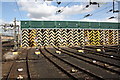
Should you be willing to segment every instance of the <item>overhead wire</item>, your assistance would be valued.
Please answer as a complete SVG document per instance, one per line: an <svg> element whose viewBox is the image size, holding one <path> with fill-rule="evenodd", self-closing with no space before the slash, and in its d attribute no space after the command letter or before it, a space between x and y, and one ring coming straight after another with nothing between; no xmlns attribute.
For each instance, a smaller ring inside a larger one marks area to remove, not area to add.
<svg viewBox="0 0 120 80"><path fill-rule="evenodd" d="M104 14L102 13L102 16L105 15L105 13ZM101 10L100 12L106 9ZM100 13L99 15L96 15L97 16L101 15ZM109 8L109 7L112 7L112 6L107 7ZM95 15L92 16L95 17ZM98 14L99 12L97 12ZM95 12L94 14L96 14ZM106 8L107 9L107 8Z"/></svg>
<svg viewBox="0 0 120 80"><path fill-rule="evenodd" d="M56 11L56 14L59 14L63 12L64 10L69 4L73 3L74 2L70 2L63 7L63 8Z"/></svg>
<svg viewBox="0 0 120 80"><path fill-rule="evenodd" d="M20 14L21 20L23 18L20 11L17 1L18 0L15 0L16 6L18 10L19 16Z"/></svg>
<svg viewBox="0 0 120 80"><path fill-rule="evenodd" d="M98 11L93 13L89 14L91 13L85 15L84 17L80 18L81 19L91 16L95 13L99 12ZM85 8L82 9L85 10ZM104 3L104 5L105 5L105 4ZM98 8L99 8L99 7L98 6Z"/></svg>
<svg viewBox="0 0 120 80"><path fill-rule="evenodd" d="M104 10L113 6L112 4L112 6L108 6L103 9L102 9L99 11L89 14L90 16L94 16L95 17L94 15ZM80 19L86 18L84 17ZM87 15L88 15L88 14L87 13Z"/></svg>

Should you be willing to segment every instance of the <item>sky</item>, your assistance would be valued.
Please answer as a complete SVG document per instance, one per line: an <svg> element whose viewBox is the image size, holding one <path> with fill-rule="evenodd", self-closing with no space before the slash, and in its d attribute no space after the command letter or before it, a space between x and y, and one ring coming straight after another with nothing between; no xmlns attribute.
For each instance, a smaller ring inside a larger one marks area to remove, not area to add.
<svg viewBox="0 0 120 80"><path fill-rule="evenodd" d="M49 21L54 20L60 21L59 20L65 21L63 20L68 21L68 20L77 21L86 21L103 22L118 22L118 18L108 20L110 19L107 19L113 16L118 17L118 13L108 12L111 8L112 10L112 2L106 2L103 0L104 2L98 2L100 3L100 7L99 7L96 5L91 5L87 8L84 7L89 4L89 2L85 2L72 0L64 1L62 0L62 2L60 5L57 5L56 1L61 1L61 0L48 1L38 0L11 0L13 1L7 0L1 0L0 5L1 5L0 9L1 7L0 23L13 23L14 18L16 17L19 25L19 21L24 20L41 20L45 21L45 20ZM118 10L118 4L119 3L115 2L115 10ZM85 18L83 17L86 15L88 14L92 14L93 15ZM58 10L62 10L62 13L56 14L56 10L57 12ZM101 0L96 0L99 1Z"/></svg>
<svg viewBox="0 0 120 80"><path fill-rule="evenodd" d="M112 2L106 2L102 3L101 1L100 6L99 8L97 5L92 5L88 8L85 9L85 6L89 4L88 2L62 2L58 7L56 2L52 2L48 1L48 2L33 0L32 2L28 0L15 0L12 2L2 2L2 19L0 16L0 21L7 22L12 22L14 19L16 17L18 21L23 20L79 20L84 21L82 20L91 21L111 21L109 22L114 21L115 21L118 19L106 20L110 17L115 15L116 17L117 15L117 13L113 13L111 12L107 13L111 8L112 10ZM55 12L59 10L63 10L63 12L59 14L55 14L57 13ZM88 14L92 14L94 15L84 18L85 14L86 15ZM117 10L118 6L117 1L115 4L115 7ZM68 5L67 6L67 7L64 6ZM61 0L56 0L59 1Z"/></svg>

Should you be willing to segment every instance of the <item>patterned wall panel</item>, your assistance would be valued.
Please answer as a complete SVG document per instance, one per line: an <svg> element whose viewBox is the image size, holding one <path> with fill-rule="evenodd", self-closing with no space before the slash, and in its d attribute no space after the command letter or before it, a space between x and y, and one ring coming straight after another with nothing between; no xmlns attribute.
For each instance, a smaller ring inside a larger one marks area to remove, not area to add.
<svg viewBox="0 0 120 80"><path fill-rule="evenodd" d="M28 47L29 45L29 30L25 29L23 30L22 31L22 47Z"/></svg>
<svg viewBox="0 0 120 80"><path fill-rule="evenodd" d="M118 43L120 46L120 30L118 30Z"/></svg>
<svg viewBox="0 0 120 80"><path fill-rule="evenodd" d="M91 29L23 29L22 32L22 47L33 47L46 46L50 45L59 46L75 46L94 45L98 46L99 45L118 45L119 42L120 44L120 31L116 30L99 30L95 29L97 30Z"/></svg>
<svg viewBox="0 0 120 80"><path fill-rule="evenodd" d="M42 37L43 33L42 35L42 31L43 30L39 29L37 31L37 46L42 46L42 39L43 35Z"/></svg>
<svg viewBox="0 0 120 80"><path fill-rule="evenodd" d="M94 42L95 40L95 45L100 45L100 39L101 41L100 34L101 33L100 30L95 30L94 37L95 35Z"/></svg>
<svg viewBox="0 0 120 80"><path fill-rule="evenodd" d="M84 36L84 29L82 30L83 29L78 29L78 40L79 38L78 42L78 46L83 46L85 41Z"/></svg>
<svg viewBox="0 0 120 80"><path fill-rule="evenodd" d="M69 44L68 42L68 46L73 46L74 42L73 44L73 33L72 29L68 29L68 35L67 33Z"/></svg>
<svg viewBox="0 0 120 80"><path fill-rule="evenodd" d="M50 28L48 33L49 37L49 45L54 46L55 44L55 37L56 35L55 30L51 29Z"/></svg>
<svg viewBox="0 0 120 80"><path fill-rule="evenodd" d="M49 36L48 32L49 30L48 29L44 29L43 32L43 46L45 46L49 45Z"/></svg>
<svg viewBox="0 0 120 80"><path fill-rule="evenodd" d="M68 42L66 41L68 41L67 36L67 29L62 29L61 35L63 40L62 45L63 46L67 46Z"/></svg>
<svg viewBox="0 0 120 80"><path fill-rule="evenodd" d="M32 47L37 46L37 29L33 29L29 30L29 46Z"/></svg>
<svg viewBox="0 0 120 80"><path fill-rule="evenodd" d="M78 44L79 41L78 34L78 29L73 29L73 43L74 45L72 46L78 46L79 42Z"/></svg>
<svg viewBox="0 0 120 80"><path fill-rule="evenodd" d="M56 46L61 46L63 43L63 39L61 35L62 34L62 30L56 29L54 29L54 41Z"/></svg>
<svg viewBox="0 0 120 80"><path fill-rule="evenodd" d="M100 30L100 45L105 45L105 31L104 30Z"/></svg>
<svg viewBox="0 0 120 80"><path fill-rule="evenodd" d="M90 41L89 37L91 37L89 35L89 33L90 35L89 30L84 30L84 45L90 45Z"/></svg>
<svg viewBox="0 0 120 80"><path fill-rule="evenodd" d="M113 35L113 30L109 30L109 45L113 45L114 43L113 38L114 40L114 35L113 37L114 33Z"/></svg>
<svg viewBox="0 0 120 80"><path fill-rule="evenodd" d="M114 30L113 34L114 32L114 45L118 45L119 39L119 35L120 33L118 31L120 30Z"/></svg>

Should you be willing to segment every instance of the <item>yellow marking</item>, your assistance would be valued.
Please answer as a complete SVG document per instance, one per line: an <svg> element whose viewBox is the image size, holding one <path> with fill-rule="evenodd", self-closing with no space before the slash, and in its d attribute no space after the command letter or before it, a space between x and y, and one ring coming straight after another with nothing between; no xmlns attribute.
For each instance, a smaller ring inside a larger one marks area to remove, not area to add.
<svg viewBox="0 0 120 80"><path fill-rule="evenodd" d="M17 55L19 53L17 52L13 52L13 55Z"/></svg>
<svg viewBox="0 0 120 80"><path fill-rule="evenodd" d="M56 53L61 54L61 51L56 51Z"/></svg>
<svg viewBox="0 0 120 80"><path fill-rule="evenodd" d="M36 55L40 54L40 52L35 52Z"/></svg>
<svg viewBox="0 0 120 80"><path fill-rule="evenodd" d="M83 54L84 50L78 50L78 52L82 52Z"/></svg>
<svg viewBox="0 0 120 80"><path fill-rule="evenodd" d="M97 51L101 51L101 49L97 49Z"/></svg>

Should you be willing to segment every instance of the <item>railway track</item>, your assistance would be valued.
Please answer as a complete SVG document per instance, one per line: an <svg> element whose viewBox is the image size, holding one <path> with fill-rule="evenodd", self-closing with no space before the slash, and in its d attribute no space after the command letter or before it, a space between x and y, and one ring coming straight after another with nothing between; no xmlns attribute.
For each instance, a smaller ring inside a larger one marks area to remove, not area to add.
<svg viewBox="0 0 120 80"><path fill-rule="evenodd" d="M107 54L105 53L107 52L100 52L99 50L99 52L95 50L91 49L84 48L78 47L68 47L71 48L78 50L81 50L79 49L87 51L93 54L93 55L97 55L102 57L109 58L115 60L120 61L119 53L118 56L116 56L110 57L113 55Z"/></svg>
<svg viewBox="0 0 120 80"><path fill-rule="evenodd" d="M26 56L26 60L25 60L21 62L15 60L13 61L11 66L10 67L9 72L8 70L7 76L4 76L2 80L20 80L24 79L31 80L30 75L29 69L28 58L29 50L26 51L27 55ZM21 69L24 71L19 71Z"/></svg>
<svg viewBox="0 0 120 80"><path fill-rule="evenodd" d="M65 49L61 48L64 50L68 52L73 53L76 55L84 57L89 59L98 61L103 63L106 64L117 67L118 68L120 68L119 61L117 60L109 59L109 58L97 55L94 55L94 53L91 54L92 51L89 51L85 52L84 50L84 55L82 52L82 54L77 51L78 49L77 50L75 49L69 48ZM82 50L83 50L83 49L82 48ZM71 51L70 52L70 50L71 50Z"/></svg>
<svg viewBox="0 0 120 80"><path fill-rule="evenodd" d="M36 49L30 48L26 50L27 49L23 49L22 51L23 55L22 53L17 60L12 60L12 65L11 65L9 70L7 76L6 76L1 80L9 80L13 78L17 78L21 75L24 79L31 80L33 80L33 75L37 75L38 74L42 75L42 76L38 76L38 80L39 79L43 76L47 75L47 73L46 75L47 70L44 70L45 71L43 74L41 73L42 69L46 67L43 66L43 67L40 65L42 60L44 62L41 64L45 65L49 63L50 63L48 70L51 70L50 67L49 69L50 65L52 69L53 68L54 71L52 72L56 72L56 76L64 78L64 77L57 73L58 72L55 68L59 69L63 74L67 76L67 78L69 78L73 80L109 80L116 80L120 78L120 67L118 63L115 61L119 61L118 60L109 58L107 57L96 55L93 54L95 53L90 54L91 51L85 50L84 48L85 53L81 53L76 50L80 49L82 48L76 47L73 48L69 47L58 47L54 46L52 47L48 47L40 48L39 50L41 54L39 55L35 55L35 53ZM23 68L23 71L21 72L16 71L20 68ZM60 51L61 52L60 54L56 53L56 51ZM36 73L32 72L32 71L36 70ZM32 65L37 65L33 67ZM41 66L41 71L40 69L39 65L40 67ZM55 73L50 73L53 74ZM53 77L55 77L54 75ZM96 62L93 62L94 61ZM35 69L36 68L38 69Z"/></svg>
<svg viewBox="0 0 120 80"><path fill-rule="evenodd" d="M85 79L92 80L101 80L103 79L99 76L95 76L97 75L90 73L92 72L87 71L82 68L79 67L74 64L70 63L69 61L65 60L58 56L57 56L49 51L49 50L46 49L48 48L43 48L45 49L40 50L43 55L52 63L58 68L72 79L75 80L81 79L85 80L83 79L87 80ZM77 70L77 72L75 73L70 71L73 69ZM49 57L45 54L48 54L52 56L54 57Z"/></svg>
<svg viewBox="0 0 120 80"><path fill-rule="evenodd" d="M113 71L111 72L118 73L116 75L120 73L118 72L116 72L117 70L116 71L114 70L109 69L107 70ZM102 67L102 70L107 71L104 69L106 69L108 68L106 68L100 65L100 64L99 62L99 66ZM69 54L70 55L73 57L78 59L78 57L76 57L73 55ZM83 60L84 59L79 59L81 61L82 60L86 62L88 63L89 59L88 61ZM91 63L92 65L94 64L92 63ZM106 75L107 77L107 72ZM108 74L110 75L109 72ZM65 54L67 55L67 54L69 53ZM90 63L90 62L89 61L89 63ZM98 64L97 65L98 67ZM87 65L86 64L86 66L87 66ZM93 67L92 66L92 68L93 68ZM98 71L99 73L99 70ZM96 72L96 74L97 74L97 73ZM112 77L112 74L111 75ZM105 77L105 76L104 75L104 77Z"/></svg>
<svg viewBox="0 0 120 80"><path fill-rule="evenodd" d="M13 47L15 45L13 43L15 42L12 40L9 41L6 41L2 42L2 46L5 47Z"/></svg>
<svg viewBox="0 0 120 80"><path fill-rule="evenodd" d="M92 46L85 46L86 49L93 49L91 50L97 49L101 49L102 51L103 52L107 55L114 55L115 56L120 58L119 54L120 54L119 50L120 52L120 46L112 47L108 47L102 46L98 47ZM112 53L109 53L110 52ZM115 54L116 54L117 55L115 55Z"/></svg>
<svg viewBox="0 0 120 80"><path fill-rule="evenodd" d="M109 70L118 74L120 74L120 70L119 72L120 68L109 64L99 60L97 60L94 58L87 57L82 55L79 53L80 54L70 52L70 53L64 50L62 50L60 51L66 54L76 58L84 61L88 63L92 64L96 66L98 66L104 69ZM59 49L55 47L56 50L60 50ZM93 61L98 61L94 63ZM116 71L116 69L117 69L117 70Z"/></svg>
<svg viewBox="0 0 120 80"><path fill-rule="evenodd" d="M28 56L29 52L27 52L26 60L26 64L27 74L28 78L26 79L31 80L29 68L29 66L28 59L29 61Z"/></svg>
<svg viewBox="0 0 120 80"><path fill-rule="evenodd" d="M14 47L13 42L13 40L9 41L6 41L2 42L2 53L4 54L8 52Z"/></svg>

